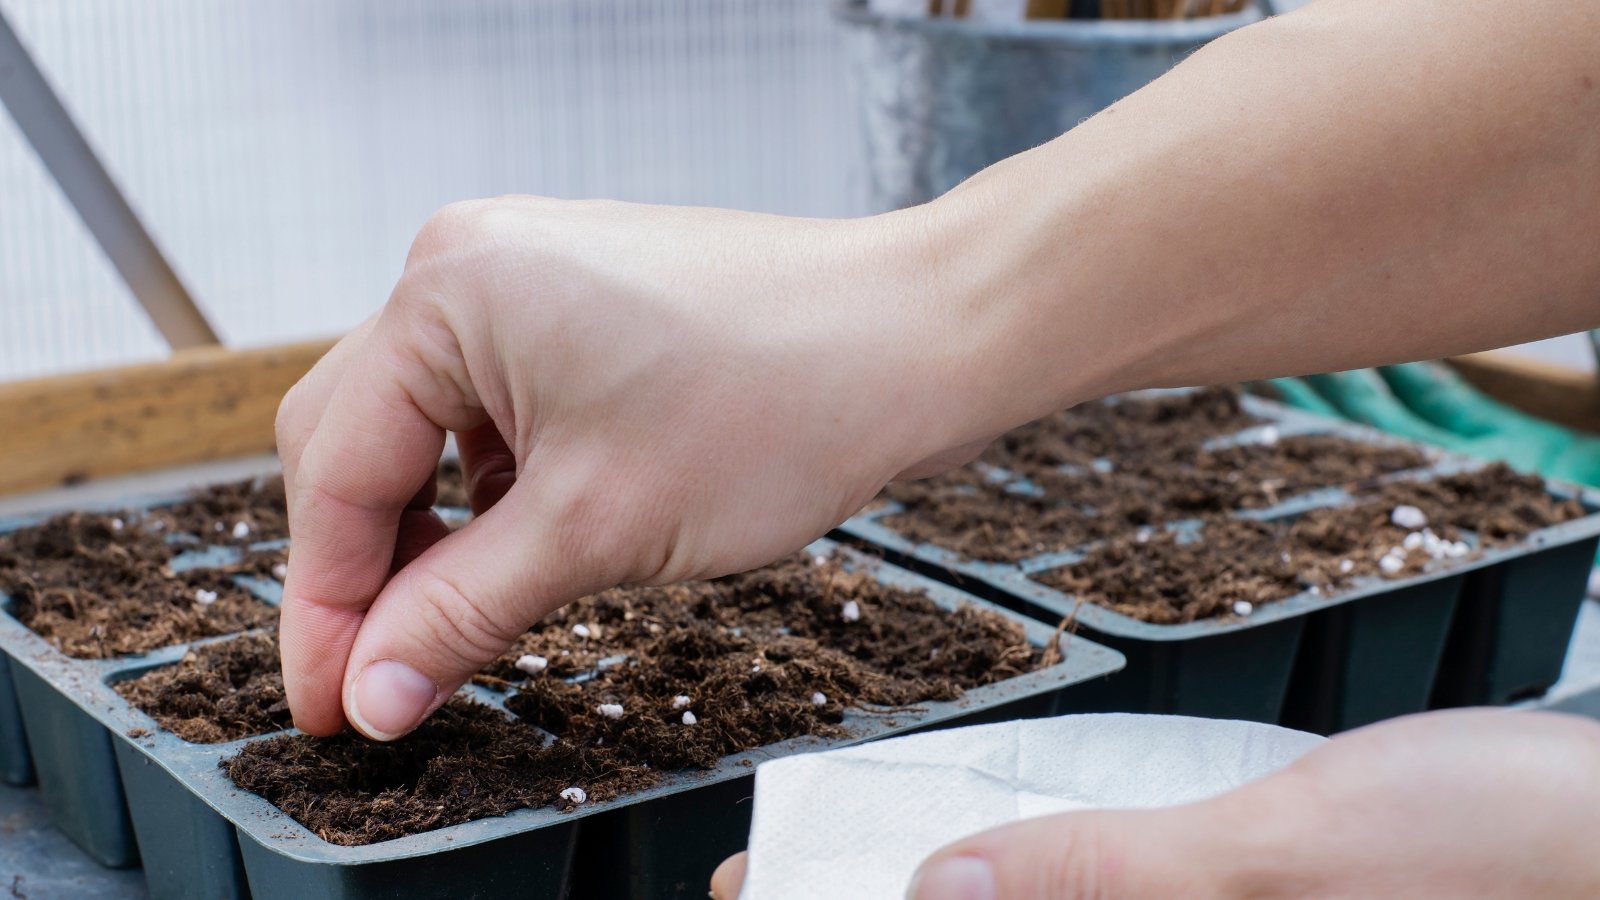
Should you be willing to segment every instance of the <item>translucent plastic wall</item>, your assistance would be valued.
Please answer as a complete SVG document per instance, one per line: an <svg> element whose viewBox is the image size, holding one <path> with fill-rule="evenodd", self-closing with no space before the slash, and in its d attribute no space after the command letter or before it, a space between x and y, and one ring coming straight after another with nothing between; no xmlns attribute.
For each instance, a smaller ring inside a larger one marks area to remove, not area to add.
<svg viewBox="0 0 1600 900"><path fill-rule="evenodd" d="M820 216L850 215L862 208L858 136L843 51L823 0L0 0L3 9L228 344L249 346L338 333L381 303L398 272L411 236L432 210L452 200L515 192L711 205ZM158 357L166 351L7 117L0 116L0 379Z"/></svg>

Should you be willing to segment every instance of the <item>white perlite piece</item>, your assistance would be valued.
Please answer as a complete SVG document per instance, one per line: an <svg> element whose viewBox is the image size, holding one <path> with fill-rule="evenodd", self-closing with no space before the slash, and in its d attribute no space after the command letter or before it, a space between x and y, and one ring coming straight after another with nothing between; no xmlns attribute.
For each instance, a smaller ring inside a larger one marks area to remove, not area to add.
<svg viewBox="0 0 1600 900"><path fill-rule="evenodd" d="M815 555L812 560L814 565L820 567L825 566L828 561L828 557L821 555Z"/></svg>
<svg viewBox="0 0 1600 900"><path fill-rule="evenodd" d="M272 566L271 573L277 580L282 581L286 579L288 572L287 565L283 563L277 563Z"/></svg>
<svg viewBox="0 0 1600 900"><path fill-rule="evenodd" d="M1429 523L1426 514L1416 506L1410 505L1398 505L1392 510L1390 518L1392 523L1400 527L1415 531L1424 528Z"/></svg>
<svg viewBox="0 0 1600 900"><path fill-rule="evenodd" d="M1402 547L1408 551L1416 550L1422 547L1425 541L1423 533L1419 532L1411 532L1405 538L1402 543Z"/></svg>
<svg viewBox="0 0 1600 900"><path fill-rule="evenodd" d="M209 605L217 601L219 594L214 591L203 589L198 589L195 594L195 602L202 606Z"/></svg>
<svg viewBox="0 0 1600 900"><path fill-rule="evenodd" d="M1275 426L1269 425L1261 429L1257 440L1259 444L1270 447L1276 445L1279 441L1281 436L1279 431Z"/></svg>
<svg viewBox="0 0 1600 900"><path fill-rule="evenodd" d="M811 696L810 701L813 705L818 706L826 705L827 701L827 698L825 694L821 692L814 692Z"/></svg>
<svg viewBox="0 0 1600 900"><path fill-rule="evenodd" d="M1397 574L1403 570L1405 566L1405 562L1403 558L1393 555L1385 555L1379 562L1379 567L1382 572L1387 575L1393 575Z"/></svg>
<svg viewBox="0 0 1600 900"><path fill-rule="evenodd" d="M619 704L611 704L600 704L597 708L598 713L605 718L614 720L619 719L623 716L624 712L623 706Z"/></svg>
<svg viewBox="0 0 1600 900"><path fill-rule="evenodd" d="M532 675L539 674L547 668L548 660L543 656L527 654L519 657L514 663L514 667L525 674Z"/></svg>
<svg viewBox="0 0 1600 900"><path fill-rule="evenodd" d="M115 517L110 520L111 528L118 531L122 530L125 526L124 520Z"/></svg>
<svg viewBox="0 0 1600 900"><path fill-rule="evenodd" d="M1245 600L1237 600L1232 605L1232 610L1236 616L1247 616L1253 613L1253 604Z"/></svg>
<svg viewBox="0 0 1600 900"><path fill-rule="evenodd" d="M677 710L681 709L685 709L692 704L692 699L686 695L678 695L673 698L672 705L673 709Z"/></svg>
<svg viewBox="0 0 1600 900"><path fill-rule="evenodd" d="M1348 574L1353 570L1354 564L1352 560L1346 559L1340 561L1339 570L1341 574Z"/></svg>
<svg viewBox="0 0 1600 900"><path fill-rule="evenodd" d="M230 533L234 539L242 539L248 536L251 532L251 528L249 524L243 521L237 521L234 525Z"/></svg>
<svg viewBox="0 0 1600 900"><path fill-rule="evenodd" d="M580 623L572 626L572 632L577 636L584 639L591 637L592 633L591 629L587 625Z"/></svg>
<svg viewBox="0 0 1600 900"><path fill-rule="evenodd" d="M685 710L683 713L681 720L683 725L690 726L697 724L697 718L693 712Z"/></svg>
<svg viewBox="0 0 1600 900"><path fill-rule="evenodd" d="M587 801L587 794L582 788L574 786L563 790L560 794L561 799L575 805L581 805Z"/></svg>
<svg viewBox="0 0 1600 900"><path fill-rule="evenodd" d="M841 618L846 622L855 622L860 620L861 616L861 608L857 601L853 600L849 600L844 603L841 612Z"/></svg>

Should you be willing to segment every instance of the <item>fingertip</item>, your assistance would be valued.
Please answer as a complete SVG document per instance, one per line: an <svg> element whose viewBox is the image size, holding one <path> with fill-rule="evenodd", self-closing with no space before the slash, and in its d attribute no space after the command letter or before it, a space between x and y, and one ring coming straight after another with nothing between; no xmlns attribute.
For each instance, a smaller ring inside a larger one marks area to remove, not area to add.
<svg viewBox="0 0 1600 900"><path fill-rule="evenodd" d="M341 733L347 724L341 699L341 690L346 662L362 618L361 612L334 608L291 596L285 597L280 610L279 631L279 649L285 695L296 729L310 735L327 737Z"/></svg>
<svg viewBox="0 0 1600 900"><path fill-rule="evenodd" d="M717 867L712 876L710 887L713 900L736 900L742 888L748 861L748 853L742 851L727 859Z"/></svg>
<svg viewBox="0 0 1600 900"><path fill-rule="evenodd" d="M437 684L410 666L396 659L378 659L366 665L351 684L345 704L345 713L353 727L368 738L379 741L394 741L413 731L435 707L441 692Z"/></svg>

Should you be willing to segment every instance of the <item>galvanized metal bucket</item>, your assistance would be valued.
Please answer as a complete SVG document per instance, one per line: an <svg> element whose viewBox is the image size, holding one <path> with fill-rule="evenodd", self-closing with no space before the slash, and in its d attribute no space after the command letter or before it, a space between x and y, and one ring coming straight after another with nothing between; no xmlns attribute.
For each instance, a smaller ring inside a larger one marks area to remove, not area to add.
<svg viewBox="0 0 1600 900"><path fill-rule="evenodd" d="M835 0L833 11L849 33L863 119L872 204L878 212L922 203L937 197L990 164L1050 140L1156 78L1206 42L1264 17L1254 5L1239 13L1186 20L1037 20L1008 23L883 15L867 9L861 0Z"/></svg>

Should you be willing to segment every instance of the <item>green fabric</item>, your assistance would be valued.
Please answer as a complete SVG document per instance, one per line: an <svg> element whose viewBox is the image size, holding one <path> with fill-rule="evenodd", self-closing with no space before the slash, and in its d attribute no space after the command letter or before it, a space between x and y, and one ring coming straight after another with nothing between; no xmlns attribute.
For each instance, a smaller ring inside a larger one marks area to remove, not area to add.
<svg viewBox="0 0 1600 900"><path fill-rule="evenodd" d="M1312 376L1302 379L1275 379L1271 384L1284 402L1312 413L1335 416L1370 425L1400 436L1480 458L1502 460L1514 467L1561 480L1600 487L1600 437L1580 433L1518 411L1479 392L1442 363L1411 363L1402 365Z"/></svg>

